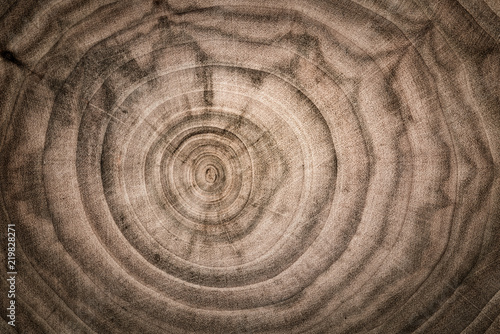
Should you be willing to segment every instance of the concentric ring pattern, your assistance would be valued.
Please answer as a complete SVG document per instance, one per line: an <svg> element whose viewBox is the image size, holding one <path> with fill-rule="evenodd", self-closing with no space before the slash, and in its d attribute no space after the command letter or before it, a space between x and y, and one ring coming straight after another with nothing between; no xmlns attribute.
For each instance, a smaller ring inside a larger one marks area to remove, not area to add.
<svg viewBox="0 0 500 334"><path fill-rule="evenodd" d="M2 331L29 333L500 333L500 207L499 202L500 114L500 9L495 1L346 1L243 1L221 0L165 1L49 1L5 1L0 9L1 221L16 225L18 271L16 328L2 321ZM2 274L7 264L3 255Z"/></svg>

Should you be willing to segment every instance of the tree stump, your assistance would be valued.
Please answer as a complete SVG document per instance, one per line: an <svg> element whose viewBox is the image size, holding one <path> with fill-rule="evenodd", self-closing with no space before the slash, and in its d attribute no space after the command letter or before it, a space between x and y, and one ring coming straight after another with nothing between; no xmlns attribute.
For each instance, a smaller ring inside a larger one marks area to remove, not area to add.
<svg viewBox="0 0 500 334"><path fill-rule="evenodd" d="M165 0L143 1L71 0L24 1L4 0L0 10L0 173L2 237L2 333L500 333L500 6L495 0L407 0L305 1ZM15 230L15 267L9 267L8 226ZM9 277L15 276L15 298L8 299ZM15 299L15 328L6 310Z"/></svg>

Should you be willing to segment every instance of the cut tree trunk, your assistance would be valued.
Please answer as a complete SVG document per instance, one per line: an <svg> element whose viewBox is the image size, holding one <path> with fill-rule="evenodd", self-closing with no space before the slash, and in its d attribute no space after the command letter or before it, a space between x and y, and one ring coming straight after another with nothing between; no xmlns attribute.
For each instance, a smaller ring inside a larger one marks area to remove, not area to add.
<svg viewBox="0 0 500 334"><path fill-rule="evenodd" d="M0 180L2 332L45 333L500 333L500 7L497 1L450 0L264 1L209 0L205 1L4 0L0 6ZM15 322L9 315L10 301L15 301ZM13 286L16 296L7 297Z"/></svg>

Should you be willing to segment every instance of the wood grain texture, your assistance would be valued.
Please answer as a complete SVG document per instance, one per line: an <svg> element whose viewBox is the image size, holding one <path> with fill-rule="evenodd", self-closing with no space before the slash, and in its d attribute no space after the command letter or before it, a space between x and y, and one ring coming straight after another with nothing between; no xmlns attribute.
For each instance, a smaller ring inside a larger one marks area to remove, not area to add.
<svg viewBox="0 0 500 334"><path fill-rule="evenodd" d="M0 174L2 239L8 223L16 224L18 266L16 327L8 326L4 311L1 332L40 333L500 333L500 30L499 7L495 1L431 0L282 1L180 0L128 1L85 0L3 1L0 6ZM7 308L6 246L2 247L2 310Z"/></svg>

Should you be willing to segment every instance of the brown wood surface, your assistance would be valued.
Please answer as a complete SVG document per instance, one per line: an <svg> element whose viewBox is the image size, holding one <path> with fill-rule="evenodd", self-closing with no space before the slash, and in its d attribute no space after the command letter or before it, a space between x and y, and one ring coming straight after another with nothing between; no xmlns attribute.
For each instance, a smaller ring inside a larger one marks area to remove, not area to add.
<svg viewBox="0 0 500 334"><path fill-rule="evenodd" d="M0 188L2 333L500 333L500 6L498 0L400 0L312 1L160 0L148 1L64 0L0 0ZM16 225L16 327L7 325L6 237L7 223Z"/></svg>

